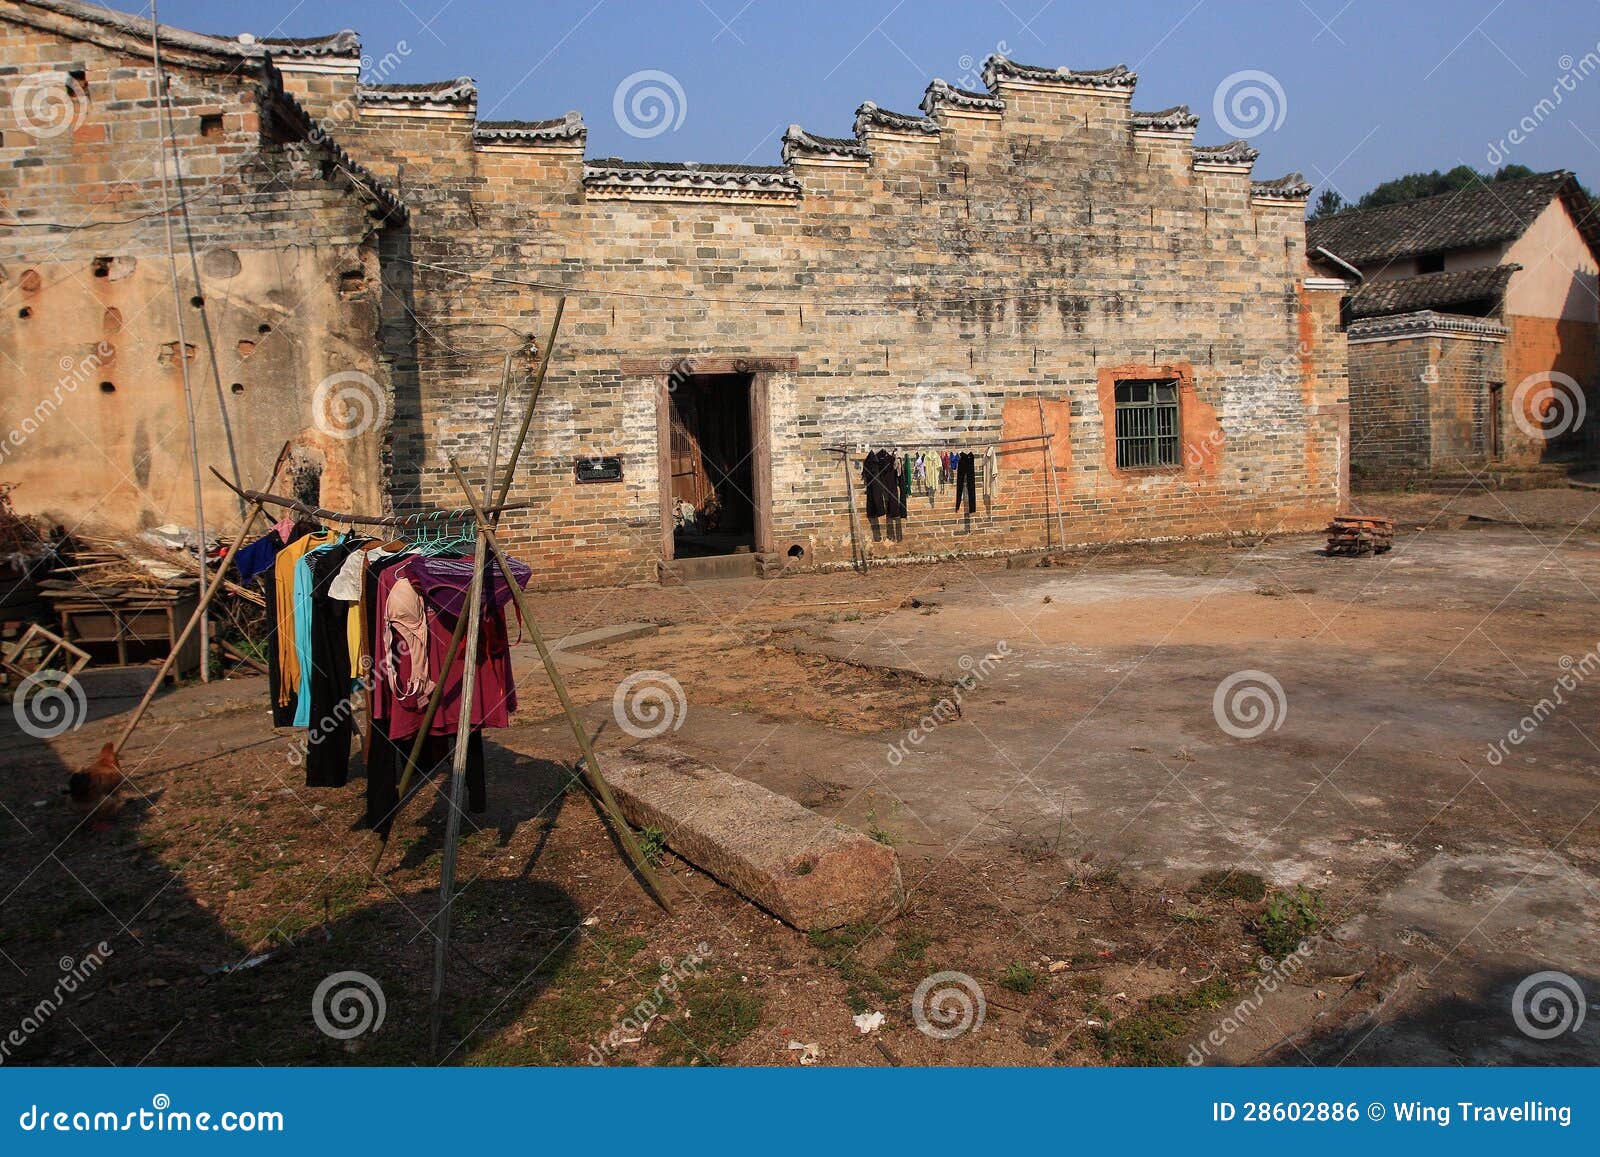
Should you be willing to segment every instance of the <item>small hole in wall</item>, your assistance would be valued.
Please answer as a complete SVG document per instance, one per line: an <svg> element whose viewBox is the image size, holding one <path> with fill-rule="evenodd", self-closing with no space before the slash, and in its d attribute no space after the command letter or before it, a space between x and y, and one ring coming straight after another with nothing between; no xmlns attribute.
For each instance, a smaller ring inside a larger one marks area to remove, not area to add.
<svg viewBox="0 0 1600 1157"><path fill-rule="evenodd" d="M17 316L22 319L26 319L32 316L32 309L26 306L19 308Z"/></svg>
<svg viewBox="0 0 1600 1157"><path fill-rule="evenodd" d="M219 114L204 114L199 119L200 134L202 138L211 138L223 136L223 117Z"/></svg>
<svg viewBox="0 0 1600 1157"><path fill-rule="evenodd" d="M205 303L203 296L196 294L188 300L192 307L197 308L202 308Z"/></svg>
<svg viewBox="0 0 1600 1157"><path fill-rule="evenodd" d="M263 323L257 326L257 333L264 335L272 332L272 327L267 324Z"/></svg>
<svg viewBox="0 0 1600 1157"><path fill-rule="evenodd" d="M103 381L99 383L99 390L104 394L111 394L117 391L114 383L107 381Z"/></svg>
<svg viewBox="0 0 1600 1157"><path fill-rule="evenodd" d="M230 387L231 392L236 395L240 395L244 393L245 387L243 383L237 382L233 382Z"/></svg>
<svg viewBox="0 0 1600 1157"><path fill-rule="evenodd" d="M804 547L797 543L789 548L787 552L788 557L795 559L800 559L804 557L805 553Z"/></svg>
<svg viewBox="0 0 1600 1157"><path fill-rule="evenodd" d="M99 278L104 278L108 276L113 258L107 256L94 257L92 264L92 272L94 277Z"/></svg>

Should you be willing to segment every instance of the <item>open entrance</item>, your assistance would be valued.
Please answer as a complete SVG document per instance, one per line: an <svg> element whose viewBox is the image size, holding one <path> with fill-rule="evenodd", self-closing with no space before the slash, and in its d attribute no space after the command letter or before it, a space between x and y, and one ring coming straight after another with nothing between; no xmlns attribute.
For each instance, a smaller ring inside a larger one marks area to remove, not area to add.
<svg viewBox="0 0 1600 1157"><path fill-rule="evenodd" d="M670 436L669 468L672 509L673 558L747 553L755 549L757 537L755 446L752 417L752 374L746 373L689 374L675 380L669 399Z"/></svg>

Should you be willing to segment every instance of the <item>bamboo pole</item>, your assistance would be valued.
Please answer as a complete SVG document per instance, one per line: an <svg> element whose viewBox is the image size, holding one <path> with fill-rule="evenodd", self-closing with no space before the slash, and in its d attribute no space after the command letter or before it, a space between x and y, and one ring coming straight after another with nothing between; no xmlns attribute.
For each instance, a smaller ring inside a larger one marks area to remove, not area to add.
<svg viewBox="0 0 1600 1157"><path fill-rule="evenodd" d="M203 503L196 414L189 372L182 299L170 211L169 179L167 174L170 113L170 106L161 55L156 1L151 1L151 41L157 91L160 156L160 190L171 286L174 302L177 349L188 428L200 576L203 584L207 576L206 561L207 539ZM200 620L201 682L210 682L209 624L203 606ZM177 161L177 149L172 148L172 160Z"/></svg>
<svg viewBox="0 0 1600 1157"><path fill-rule="evenodd" d="M578 714L545 639L527 604L525 594L517 582L507 558L488 522L480 519L483 536L499 565L526 630L532 639L578 744L582 756L584 776L613 826L631 862L658 903L670 914L672 907L604 778L586 728ZM469 502L473 502L470 486L452 457L450 465Z"/></svg>
<svg viewBox="0 0 1600 1157"><path fill-rule="evenodd" d="M1047 432L1045 413L1042 399L1036 399L1039 409L1041 433L1044 437L1044 451L1050 491L1054 496L1055 517L1057 523L1059 548L1065 550L1065 529L1058 482L1053 461L1053 433ZM1047 547L1048 545L1048 523L1047 525Z"/></svg>
<svg viewBox="0 0 1600 1157"><path fill-rule="evenodd" d="M564 310L565 296L558 299L545 349L545 354L532 389L499 493L495 507L488 512L497 520L501 510L518 508L505 506L505 499L518 464L528 428L545 380L547 368L553 356L558 330ZM444 684L442 680L435 688L401 774L395 809L389 819L391 824L405 803L407 790L414 773L426 736L443 698ZM465 627L459 619L446 651L443 670L450 670L462 645ZM375 874L387 847L388 835L383 833L370 865L370 871ZM503 379L509 378L510 362L509 356L503 364Z"/></svg>
<svg viewBox="0 0 1600 1157"><path fill-rule="evenodd" d="M841 457L847 496L847 501L852 549L852 560L854 568L864 574L867 570L866 553L865 548L858 538L857 518L849 455L845 452Z"/></svg>
<svg viewBox="0 0 1600 1157"><path fill-rule="evenodd" d="M536 404L541 393L552 357L557 333L564 313L566 299L563 295L557 301L543 357L540 362L529 399L509 459L509 464L505 479L494 501L496 505L504 503L510 487L513 473L518 462L528 433ZM509 376L510 358L508 354L506 361L506 372Z"/></svg>
<svg viewBox="0 0 1600 1157"><path fill-rule="evenodd" d="M222 484L247 500L295 511L320 521L396 528L411 527L426 523L428 519L446 513L457 513L463 517L470 511L469 507L456 508L454 512L430 511L407 516L379 515L336 511L304 503L288 497L258 490L240 489L212 466L211 472ZM487 510L491 514L532 508L536 503L528 501L493 506Z"/></svg>
<svg viewBox="0 0 1600 1157"><path fill-rule="evenodd" d="M454 896L455 873L464 802L466 768L475 703L482 616L482 600L486 563L486 518L479 517L473 572L463 616L467 623L460 708L455 737L439 892L439 905L434 921L435 948L430 1009L430 1038L432 1055L437 1059L442 1026L444 989ZM510 361L508 357L502 374L483 490L486 502L494 490L501 431L509 389ZM448 665L440 674L441 683L448 675Z"/></svg>
<svg viewBox="0 0 1600 1157"><path fill-rule="evenodd" d="M1047 473L1046 484L1044 488L1046 532L1046 548L1048 553L1051 547L1051 506L1049 482L1053 480L1053 470L1050 453L1050 440L1047 434L1041 448L1043 460ZM1036 399L1041 430L1041 435L1045 435L1045 414L1042 399Z"/></svg>
<svg viewBox="0 0 1600 1157"><path fill-rule="evenodd" d="M203 622L208 607L224 584L227 571L255 525L256 519L264 514L263 505L258 501L253 506L238 536L233 542L197 606L163 662L150 686L114 743L114 750L119 753L134 732L176 661L183 646L193 633L198 623ZM289 455L290 443L286 441L280 451L266 485L273 485ZM209 657L203 653L202 663Z"/></svg>

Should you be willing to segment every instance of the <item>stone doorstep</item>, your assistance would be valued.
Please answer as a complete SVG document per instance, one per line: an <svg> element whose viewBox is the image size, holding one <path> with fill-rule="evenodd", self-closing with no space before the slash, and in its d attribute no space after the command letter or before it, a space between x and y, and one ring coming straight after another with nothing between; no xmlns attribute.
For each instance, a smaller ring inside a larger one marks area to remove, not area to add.
<svg viewBox="0 0 1600 1157"><path fill-rule="evenodd" d="M627 820L637 828L655 827L663 832L668 848L786 923L803 931L816 931L892 916L905 901L897 855L892 849L750 781L731 775L671 748L658 746L608 753L601 766Z"/></svg>

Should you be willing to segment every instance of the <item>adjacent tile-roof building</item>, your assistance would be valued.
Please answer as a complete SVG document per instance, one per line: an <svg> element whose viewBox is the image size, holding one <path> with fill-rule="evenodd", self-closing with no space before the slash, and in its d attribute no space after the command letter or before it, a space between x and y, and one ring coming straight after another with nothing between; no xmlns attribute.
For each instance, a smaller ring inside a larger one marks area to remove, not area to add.
<svg viewBox="0 0 1600 1157"><path fill-rule="evenodd" d="M1518 179L1483 182L1435 197L1338 214L1308 223L1307 248L1332 268L1354 266L1364 279L1347 300L1353 470L1372 474L1457 472L1493 463L1525 464L1595 454L1594 420L1583 426L1584 417L1600 412L1600 283L1600 232L1593 207L1571 172L1559 170Z"/></svg>
<svg viewBox="0 0 1600 1157"><path fill-rule="evenodd" d="M1430 198L1360 210L1350 210L1307 223L1308 247L1323 247L1357 266L1416 255L1486 247L1519 238L1557 196L1567 203L1591 247L1600 248L1600 223L1572 173L1559 170L1522 179L1482 183Z"/></svg>
<svg viewBox="0 0 1600 1157"><path fill-rule="evenodd" d="M1513 274L1521 270L1521 266L1513 263L1475 269L1435 273L1365 284L1350 298L1350 316L1360 318L1406 313L1420 310L1439 310L1481 316L1498 309Z"/></svg>

